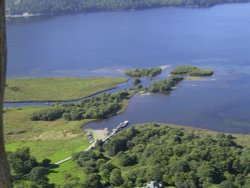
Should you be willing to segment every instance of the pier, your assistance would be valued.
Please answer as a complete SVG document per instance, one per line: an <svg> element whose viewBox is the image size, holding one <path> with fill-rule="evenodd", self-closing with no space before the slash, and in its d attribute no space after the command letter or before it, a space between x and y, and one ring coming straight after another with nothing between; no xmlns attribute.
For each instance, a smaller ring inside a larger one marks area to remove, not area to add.
<svg viewBox="0 0 250 188"><path fill-rule="evenodd" d="M114 129L113 129L109 136L102 140L103 142L104 143L117 133L126 127L129 123L129 121L125 121L121 123Z"/></svg>

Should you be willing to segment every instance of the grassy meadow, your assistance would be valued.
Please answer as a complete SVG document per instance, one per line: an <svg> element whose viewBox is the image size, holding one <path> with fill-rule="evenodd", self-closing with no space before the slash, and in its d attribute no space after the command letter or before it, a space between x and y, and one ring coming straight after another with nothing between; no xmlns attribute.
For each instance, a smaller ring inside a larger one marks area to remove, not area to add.
<svg viewBox="0 0 250 188"><path fill-rule="evenodd" d="M64 101L73 100L81 98L109 89L116 87L116 85L127 81L127 78L24 78L20 79L11 79L7 80L6 89L5 102L13 102L34 101Z"/></svg>
<svg viewBox="0 0 250 188"><path fill-rule="evenodd" d="M70 160L65 163L61 164L59 168L53 169L53 173L52 171L48 176L50 180L50 183L54 183L58 185L62 185L64 183L65 179L65 177L70 175L72 177L77 178L81 181L85 180L87 176L83 173L82 168L77 165L74 161Z"/></svg>

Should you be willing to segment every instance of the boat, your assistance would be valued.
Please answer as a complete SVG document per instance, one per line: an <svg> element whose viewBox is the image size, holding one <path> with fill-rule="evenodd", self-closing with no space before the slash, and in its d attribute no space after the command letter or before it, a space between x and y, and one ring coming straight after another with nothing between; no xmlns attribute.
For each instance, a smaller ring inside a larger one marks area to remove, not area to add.
<svg viewBox="0 0 250 188"><path fill-rule="evenodd" d="M121 123L120 123L116 128L112 130L111 134L114 134L126 127L129 123L129 121L125 121Z"/></svg>
<svg viewBox="0 0 250 188"><path fill-rule="evenodd" d="M122 128L126 127L129 123L130 122L126 120L126 122L125 120L122 124L121 122L121 128Z"/></svg>

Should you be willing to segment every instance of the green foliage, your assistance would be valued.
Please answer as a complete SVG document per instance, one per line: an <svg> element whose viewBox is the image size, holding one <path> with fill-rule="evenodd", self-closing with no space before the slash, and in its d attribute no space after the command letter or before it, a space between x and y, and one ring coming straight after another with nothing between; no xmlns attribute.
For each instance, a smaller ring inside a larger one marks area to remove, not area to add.
<svg viewBox="0 0 250 188"><path fill-rule="evenodd" d="M30 186L29 187L29 182L25 182L21 180L17 180L12 183L13 188L29 188Z"/></svg>
<svg viewBox="0 0 250 188"><path fill-rule="evenodd" d="M74 177L70 174L66 173L64 180L64 184L61 186L59 187L66 188L73 188L71 187L77 188L81 188L83 187L81 181L80 183L80 179L78 177Z"/></svg>
<svg viewBox="0 0 250 188"><path fill-rule="evenodd" d="M214 74L215 73L211 70L207 69L201 69L197 67L193 66L179 66L177 67L173 70L171 72L172 75L181 75L186 74L192 76L210 76Z"/></svg>
<svg viewBox="0 0 250 188"><path fill-rule="evenodd" d="M116 168L117 169L114 169L111 173L110 177L110 181L109 181L112 186L117 187L121 185L122 183L123 185L123 179L121 175L121 171L120 170Z"/></svg>
<svg viewBox="0 0 250 188"><path fill-rule="evenodd" d="M131 155L131 156L124 153L120 153L118 156L119 164L124 167L127 166L135 165L137 162L137 156L135 155Z"/></svg>
<svg viewBox="0 0 250 188"><path fill-rule="evenodd" d="M86 174L93 173L97 173L99 172L99 168L107 161L107 159L102 153L98 152L93 152L91 149L90 151L79 153L79 154L74 156L73 158L77 163L79 166L83 167L83 169Z"/></svg>
<svg viewBox="0 0 250 188"><path fill-rule="evenodd" d="M106 143L104 147L106 151L107 151L109 155L113 156L117 154L122 151L124 151L128 149L127 144L128 141L126 137L124 136L120 136L122 137L117 137Z"/></svg>
<svg viewBox="0 0 250 188"><path fill-rule="evenodd" d="M9 152L8 155L8 161L10 165L12 174L14 178L13 179L13 187L18 188L26 187L31 188L45 188L54 187L53 184L49 184L49 180L47 176L49 171L43 165L45 164L49 165L50 161L49 159L45 159L40 165L34 157L30 156L30 150L28 147L18 148L15 152Z"/></svg>
<svg viewBox="0 0 250 188"><path fill-rule="evenodd" d="M66 120L68 121L72 121L86 119L99 119L106 118L115 114L121 109L123 101L129 99L129 93L126 91L122 91L111 94L103 94L99 96L84 100L81 102L77 104L71 103L73 104L59 104L36 112L31 115L31 120L36 121L52 121L58 119L62 117Z"/></svg>
<svg viewBox="0 0 250 188"><path fill-rule="evenodd" d="M232 181L228 180L224 181L219 185L219 188L237 188L237 187Z"/></svg>
<svg viewBox="0 0 250 188"><path fill-rule="evenodd" d="M7 6L10 10L10 14L21 14L25 12L33 13L50 14L58 14L64 12L72 12L89 11L112 10L121 10L138 9L142 9L160 7L170 6L199 7L205 7L212 6L216 4L229 3L245 2L249 2L249 0L187 0L144 0L85 0L20 0L22 1L7 0Z"/></svg>
<svg viewBox="0 0 250 188"><path fill-rule="evenodd" d="M149 76L150 77L154 77L158 75L162 72L162 69L160 68L146 68L142 69L136 69L132 71L127 71L124 73L128 76L140 78L139 77ZM138 80L134 80L140 83L140 80L136 79Z"/></svg>
<svg viewBox="0 0 250 188"><path fill-rule="evenodd" d="M33 113L31 116L31 120L34 121L53 121L58 119L61 118L62 115L65 111L63 109L59 108L49 108L47 109L41 110Z"/></svg>
<svg viewBox="0 0 250 188"><path fill-rule="evenodd" d="M40 185L44 186L48 185L48 182L49 180L47 176L48 170L43 167L34 167L29 174L29 180L33 182L36 185Z"/></svg>
<svg viewBox="0 0 250 188"><path fill-rule="evenodd" d="M83 186L83 188L98 188L102 187L101 180L101 176L99 174L93 173L95 174L91 174L86 181Z"/></svg>
<svg viewBox="0 0 250 188"><path fill-rule="evenodd" d="M95 150L78 154L75 161L84 161L85 164L90 161L96 164L96 171L93 173L99 173L103 187L107 186L120 187L141 187L152 180L162 182L165 186L172 186L182 188L189 188L228 187L234 188L247 187L249 184L248 174L250 173L250 149L245 147L239 146L235 143L232 136L221 133L215 136L207 135L200 136L197 134L191 133L183 129L156 125L145 125L130 128L112 137L103 147L104 151L100 152ZM101 166L99 165L102 158Z"/></svg>
<svg viewBox="0 0 250 188"><path fill-rule="evenodd" d="M25 147L23 148L18 149L14 152L9 152L8 155L8 160L10 164L11 168L12 168L16 175L24 175L29 173L34 167L38 166L38 163L34 157L30 156L30 151L28 147Z"/></svg>
<svg viewBox="0 0 250 188"><path fill-rule="evenodd" d="M169 93L172 89L174 87L181 81L185 78L183 77L178 75L174 75L169 78L168 79L155 82L152 83L149 87L149 91L155 93Z"/></svg>

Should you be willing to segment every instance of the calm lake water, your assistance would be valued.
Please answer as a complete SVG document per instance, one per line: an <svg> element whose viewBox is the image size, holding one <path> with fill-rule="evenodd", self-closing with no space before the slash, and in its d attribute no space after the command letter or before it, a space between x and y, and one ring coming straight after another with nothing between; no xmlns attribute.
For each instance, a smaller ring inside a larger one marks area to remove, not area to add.
<svg viewBox="0 0 250 188"><path fill-rule="evenodd" d="M185 81L168 96L160 95L149 95L133 97L126 112L110 119L97 123L91 123L87 127L99 128L112 127L125 120L130 120L131 124L147 122L160 122L180 124L226 132L239 133L250 133L250 24L250 4L236 4L232 5L222 5L204 9L166 8L126 12L106 12L70 15L64 16L26 19L21 21L16 21L8 24L8 35L9 55L8 78L25 77L58 76L74 76L85 77L108 76L124 76L121 72L122 70L140 67L152 67L164 65L170 65L169 70L175 66L185 64L215 69L216 73L213 77L205 81ZM163 73L162 77L166 77L167 73Z"/></svg>

